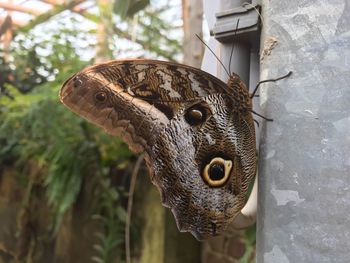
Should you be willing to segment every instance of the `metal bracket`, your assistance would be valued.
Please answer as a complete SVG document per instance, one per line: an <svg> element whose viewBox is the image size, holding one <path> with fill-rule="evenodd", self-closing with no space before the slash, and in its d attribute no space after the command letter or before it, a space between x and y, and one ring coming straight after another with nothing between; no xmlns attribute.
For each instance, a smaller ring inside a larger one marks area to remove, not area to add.
<svg viewBox="0 0 350 263"><path fill-rule="evenodd" d="M211 34L220 42L224 43L238 39L247 42L253 46L258 45L260 37L260 19L259 15L260 11L260 5L255 5L247 4L242 6L217 13L216 16L216 22L213 29L211 30ZM237 27L237 21L239 19L238 29Z"/></svg>

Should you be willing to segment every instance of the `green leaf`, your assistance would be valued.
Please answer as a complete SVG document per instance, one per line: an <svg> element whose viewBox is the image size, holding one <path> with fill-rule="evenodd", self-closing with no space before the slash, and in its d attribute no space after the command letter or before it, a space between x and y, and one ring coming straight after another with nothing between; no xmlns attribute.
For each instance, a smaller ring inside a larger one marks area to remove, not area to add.
<svg viewBox="0 0 350 263"><path fill-rule="evenodd" d="M256 241L256 225L254 225L246 229L245 234L245 238L249 245L254 245Z"/></svg>
<svg viewBox="0 0 350 263"><path fill-rule="evenodd" d="M103 233L99 232L95 232L94 235L96 237L101 240L104 240L105 239L105 235Z"/></svg>
<svg viewBox="0 0 350 263"><path fill-rule="evenodd" d="M116 213L118 217L120 220L121 221L124 223L126 222L127 214L125 209L120 206L119 205L116 209Z"/></svg>
<svg viewBox="0 0 350 263"><path fill-rule="evenodd" d="M140 11L146 8L150 3L150 1L148 0L140 0L136 1L134 0L130 5L127 11L127 16L130 17L131 17Z"/></svg>
<svg viewBox="0 0 350 263"><path fill-rule="evenodd" d="M144 9L150 4L150 0L116 0L114 4L114 12L120 16L123 19L129 18L133 16L140 11Z"/></svg>
<svg viewBox="0 0 350 263"><path fill-rule="evenodd" d="M121 17L123 19L125 19L127 15L128 10L130 5L131 0L115 0L114 5L114 13L115 13Z"/></svg>
<svg viewBox="0 0 350 263"><path fill-rule="evenodd" d="M98 263L104 263L106 262L102 259L98 257L94 256L90 258L92 259L91 260Z"/></svg>
<svg viewBox="0 0 350 263"><path fill-rule="evenodd" d="M102 246L98 244L94 244L93 246L94 250L96 250L98 252L102 253L104 250Z"/></svg>

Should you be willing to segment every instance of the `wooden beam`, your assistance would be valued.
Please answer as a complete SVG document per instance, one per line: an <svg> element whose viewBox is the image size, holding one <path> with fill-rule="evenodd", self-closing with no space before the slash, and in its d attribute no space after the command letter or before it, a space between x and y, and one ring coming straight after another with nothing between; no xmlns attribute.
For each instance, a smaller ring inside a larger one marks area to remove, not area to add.
<svg viewBox="0 0 350 263"><path fill-rule="evenodd" d="M64 0L41 0L41 2L42 2L53 5L54 6L56 6L64 4ZM86 11L86 8L78 7L80 6L76 6L72 8L72 11L78 13L82 13Z"/></svg>
<svg viewBox="0 0 350 263"><path fill-rule="evenodd" d="M65 3L61 5L58 5L54 7L50 10L37 16L36 18L31 21L26 25L18 29L17 31L23 32L27 32L31 29L37 25L45 22L51 18L52 17L66 10L71 10L78 5L82 3L87 0L74 0L67 3Z"/></svg>
<svg viewBox="0 0 350 263"><path fill-rule="evenodd" d="M32 8L21 5L17 5L9 2L0 2L0 8L2 8L6 10L17 11L17 12L28 13L34 15L39 15L43 12L42 11Z"/></svg>
<svg viewBox="0 0 350 263"><path fill-rule="evenodd" d="M43 23L52 17L65 10L71 10L96 23L101 19L97 15L87 12L85 8L83 8L77 6L87 0L74 0L69 3L55 6L50 10L38 16L34 19L24 26L18 28L15 32L27 32L34 27L39 24ZM124 38L137 43L141 45L146 49L150 51L156 49L156 44L149 43L140 39L135 39L126 31L120 29L114 25L112 29L117 35ZM175 61L168 52L167 52L158 48L156 52L162 56L170 61ZM61 0L42 0L43 2L47 2L53 4Z"/></svg>
<svg viewBox="0 0 350 263"><path fill-rule="evenodd" d="M53 5L60 5L64 4L64 0L41 0L42 2Z"/></svg>
<svg viewBox="0 0 350 263"><path fill-rule="evenodd" d="M2 36L5 32L11 28L12 24L12 20L11 16L7 15L3 20L0 20L0 36Z"/></svg>
<svg viewBox="0 0 350 263"><path fill-rule="evenodd" d="M12 17L11 20L12 18L12 25L18 27L25 26L28 22L23 20L17 19L16 19ZM4 16L0 17L0 24L4 23L7 17L8 16Z"/></svg>

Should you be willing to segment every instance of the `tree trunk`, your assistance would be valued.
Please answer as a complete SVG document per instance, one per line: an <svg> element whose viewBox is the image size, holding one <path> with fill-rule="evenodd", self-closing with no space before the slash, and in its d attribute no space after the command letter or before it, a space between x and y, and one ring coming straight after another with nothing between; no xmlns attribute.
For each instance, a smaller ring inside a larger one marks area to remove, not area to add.
<svg viewBox="0 0 350 263"><path fill-rule="evenodd" d="M3 44L4 52L4 60L5 62L9 62L10 58L10 45L13 38L13 25L11 13L13 12L8 12L8 14L0 26L0 42L4 43Z"/></svg>
<svg viewBox="0 0 350 263"><path fill-rule="evenodd" d="M97 31L96 38L97 36L96 57L95 62L97 63L102 62L108 60L112 58L112 52L110 48L110 38L113 34L112 30L113 26L112 27L113 1L109 0L98 0L97 3L99 10L100 14L99 16L100 20L97 26Z"/></svg>
<svg viewBox="0 0 350 263"><path fill-rule="evenodd" d="M182 0L183 18L184 41L183 46L183 53L184 57L183 62L188 65L196 67L200 67L202 60L204 52L204 45L200 42L196 36L197 35L202 38L203 8L202 0Z"/></svg>

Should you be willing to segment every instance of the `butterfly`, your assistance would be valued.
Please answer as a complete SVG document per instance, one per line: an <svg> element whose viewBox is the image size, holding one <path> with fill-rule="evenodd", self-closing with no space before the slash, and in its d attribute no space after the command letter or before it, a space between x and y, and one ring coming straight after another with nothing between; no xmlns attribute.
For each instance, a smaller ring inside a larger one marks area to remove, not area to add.
<svg viewBox="0 0 350 263"><path fill-rule="evenodd" d="M179 231L189 231L199 240L219 235L230 225L244 206L249 185L256 172L256 158L255 133L251 98L245 85L235 73L230 74L227 84L215 77L203 71L186 65L163 61L140 59L129 59L125 60L115 60L90 66L75 74L64 83L60 92L60 101L71 110L112 135L121 137L133 152L138 153L144 152L151 181L159 190L163 205L170 208L175 217Z"/></svg>

